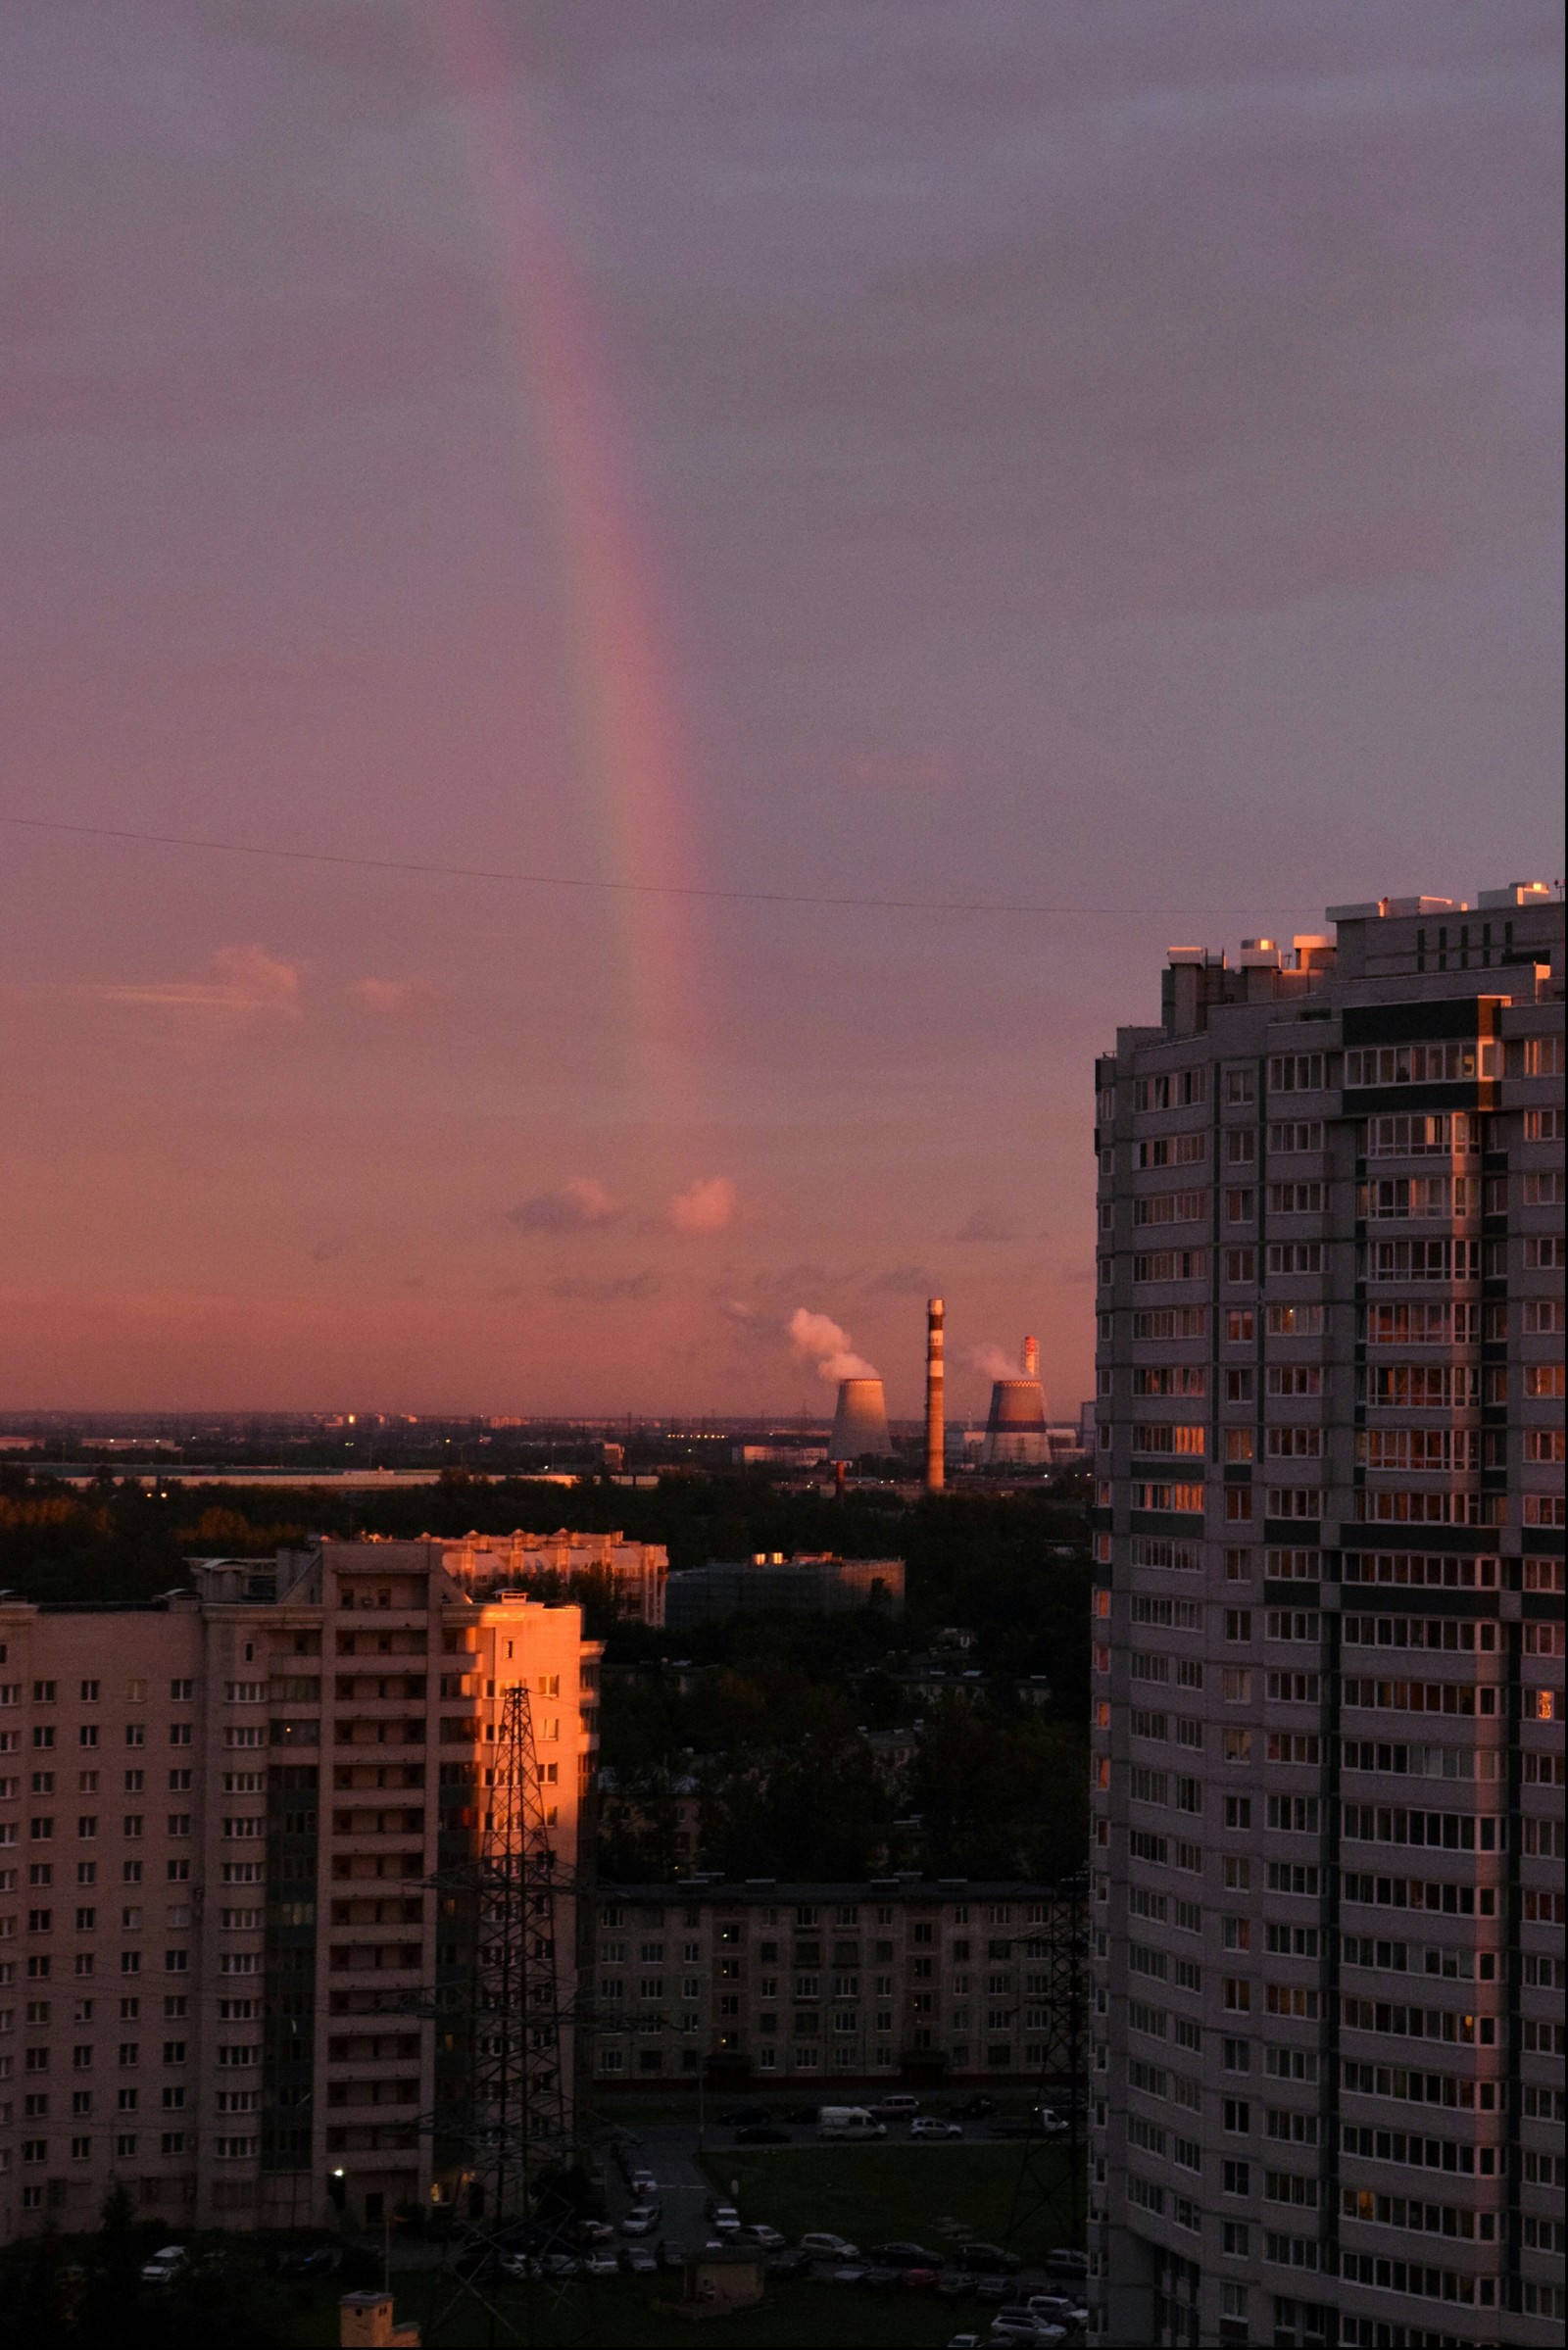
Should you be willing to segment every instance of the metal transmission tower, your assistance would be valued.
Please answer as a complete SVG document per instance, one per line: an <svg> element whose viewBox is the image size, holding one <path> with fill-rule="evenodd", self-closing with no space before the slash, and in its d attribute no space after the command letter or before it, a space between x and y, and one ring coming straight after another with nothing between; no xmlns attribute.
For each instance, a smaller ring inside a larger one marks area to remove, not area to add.
<svg viewBox="0 0 1568 2350"><path fill-rule="evenodd" d="M471 1863L439 1870L434 1880L456 1935L468 1941L466 1982L449 1983L438 2011L451 2035L430 2126L437 2142L468 2177L468 2215L493 2227L529 2216L539 2175L570 2161L569 2087L564 2053L557 1903L570 1890L571 1873L558 1867L543 1800L528 1691L520 1681L506 1691L480 1788L477 1849Z"/></svg>
<svg viewBox="0 0 1568 2350"><path fill-rule="evenodd" d="M1011 2240L1059 2200L1062 2183L1059 2157L1066 2154L1067 2238L1075 2245L1083 2240L1086 2182L1084 2169L1088 2115L1089 1884L1086 1874L1063 1882L1052 1893L1044 1935L1029 1934L1026 1947L1032 1970L1043 1965L1047 1979L1043 2000L1030 1995L1030 2008L1043 2007L1046 2017L1036 2102L1059 2111L1065 2104L1066 2137L1031 2136L1026 2142L1004 2236Z"/></svg>

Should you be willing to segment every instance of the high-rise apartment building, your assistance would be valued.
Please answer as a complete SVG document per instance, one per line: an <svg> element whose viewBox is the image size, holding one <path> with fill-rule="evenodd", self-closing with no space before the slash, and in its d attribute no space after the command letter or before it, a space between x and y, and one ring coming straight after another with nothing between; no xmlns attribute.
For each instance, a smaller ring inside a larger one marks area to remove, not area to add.
<svg viewBox="0 0 1568 2350"><path fill-rule="evenodd" d="M500 1591L477 1602L444 1567L440 1542L324 1542L267 1566L226 1560L197 1571L198 1590L143 1606L45 1606L0 1597L0 2234L92 2226L112 2179L125 2182L145 2216L182 2226L305 2223L330 2216L329 2178L359 2223L457 2194L464 2158L434 2136L430 2119L464 2097L463 2000L473 1970L473 1920L460 1882L475 1854L507 1690L524 1680L530 1695L543 1810L568 1887L556 1906L556 1962L569 2006L575 1933L570 1878L597 1738L598 1646L582 1639L580 1610Z"/></svg>
<svg viewBox="0 0 1568 2350"><path fill-rule="evenodd" d="M1330 909L1338 937L1245 944L1239 968L1199 950L1172 951L1159 1025L1123 1030L1097 1069L1099 1392L1096 1414L1091 2241L1098 2338L1115 2343L1547 2344L1562 2338L1563 2266L1564 1107L1563 906L1539 885L1484 894L1474 909L1428 898Z"/></svg>

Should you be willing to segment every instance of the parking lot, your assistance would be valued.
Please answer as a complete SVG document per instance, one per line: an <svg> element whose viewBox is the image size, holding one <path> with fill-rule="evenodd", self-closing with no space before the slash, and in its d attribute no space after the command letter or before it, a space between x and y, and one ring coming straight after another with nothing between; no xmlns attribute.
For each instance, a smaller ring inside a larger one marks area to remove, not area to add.
<svg viewBox="0 0 1568 2350"><path fill-rule="evenodd" d="M644 2252L649 2274L717 2241L759 2246L770 2287L811 2285L826 2305L849 2293L881 2304L886 2322L898 2302L908 2305L911 2340L1067 2343L1080 2338L1081 2277L1051 2269L1050 2252L1071 2243L1072 2218L1066 2156L1058 2147L998 2140L969 2125L962 2136L916 2134L903 2116L882 2140L822 2144L815 2129L798 2120L779 2143L756 2143L756 2133L716 2122L700 2133L692 2123L650 2122L621 2133L606 2173L611 2222L622 2248ZM862 2331L863 2317L840 2311L841 2339L894 2338Z"/></svg>

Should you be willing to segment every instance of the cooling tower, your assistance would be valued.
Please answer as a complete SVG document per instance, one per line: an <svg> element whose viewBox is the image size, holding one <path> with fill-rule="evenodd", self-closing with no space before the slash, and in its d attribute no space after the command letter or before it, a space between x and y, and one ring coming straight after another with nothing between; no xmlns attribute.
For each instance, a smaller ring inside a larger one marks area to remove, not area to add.
<svg viewBox="0 0 1568 2350"><path fill-rule="evenodd" d="M862 1456L888 1457L892 1451L882 1382L878 1377L855 1377L841 1381L827 1457L834 1462L851 1462Z"/></svg>
<svg viewBox="0 0 1568 2350"><path fill-rule="evenodd" d="M1049 1460L1050 1448L1042 1389L1037 1378L1011 1378L995 1382L981 1458L987 1465L1033 1465Z"/></svg>

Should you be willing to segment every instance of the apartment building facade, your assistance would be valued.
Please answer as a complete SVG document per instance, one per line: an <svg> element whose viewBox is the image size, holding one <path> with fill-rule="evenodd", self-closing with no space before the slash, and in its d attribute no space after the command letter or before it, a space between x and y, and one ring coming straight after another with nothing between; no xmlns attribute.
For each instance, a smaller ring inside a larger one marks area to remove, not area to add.
<svg viewBox="0 0 1568 2350"><path fill-rule="evenodd" d="M328 1542L280 1558L273 1596L243 1595L269 1577L225 1560L188 1591L141 1607L47 1606L0 1599L0 2232L92 2226L112 2179L125 2183L143 2213L176 2226L299 2224L328 2216L328 2179L361 2223L460 2192L464 2156L434 2137L430 2117L462 2091L461 2009L472 1963L458 1877L475 1854L507 1689L527 1681L543 1802L562 1869L570 1872L597 1744L598 1646L582 1639L580 1610L502 1591L478 1603L445 1571L439 1542ZM576 1928L570 1892L557 1904L557 1967L569 1987Z"/></svg>
<svg viewBox="0 0 1568 2350"><path fill-rule="evenodd" d="M1091 2244L1099 2338L1118 2343L1543 2344L1561 2338L1563 2296L1564 1005L1562 902L1537 886L1485 894L1474 910L1427 899L1331 909L1338 936L1244 946L1240 969L1197 950L1172 951L1159 1025L1125 1030L1097 1067L1099 1392L1096 1407Z"/></svg>
<svg viewBox="0 0 1568 2350"><path fill-rule="evenodd" d="M901 1877L862 1884L691 1881L598 1889L592 2001L595 2079L607 2088L718 2079L735 2087L789 2090L800 2096L950 2079L989 2085L1029 2084L1061 2061L1063 2037L1088 2011L1080 1954L1078 2008L1070 2014L1066 1989L1083 1910L1055 1889L1015 1882L929 1882Z"/></svg>

